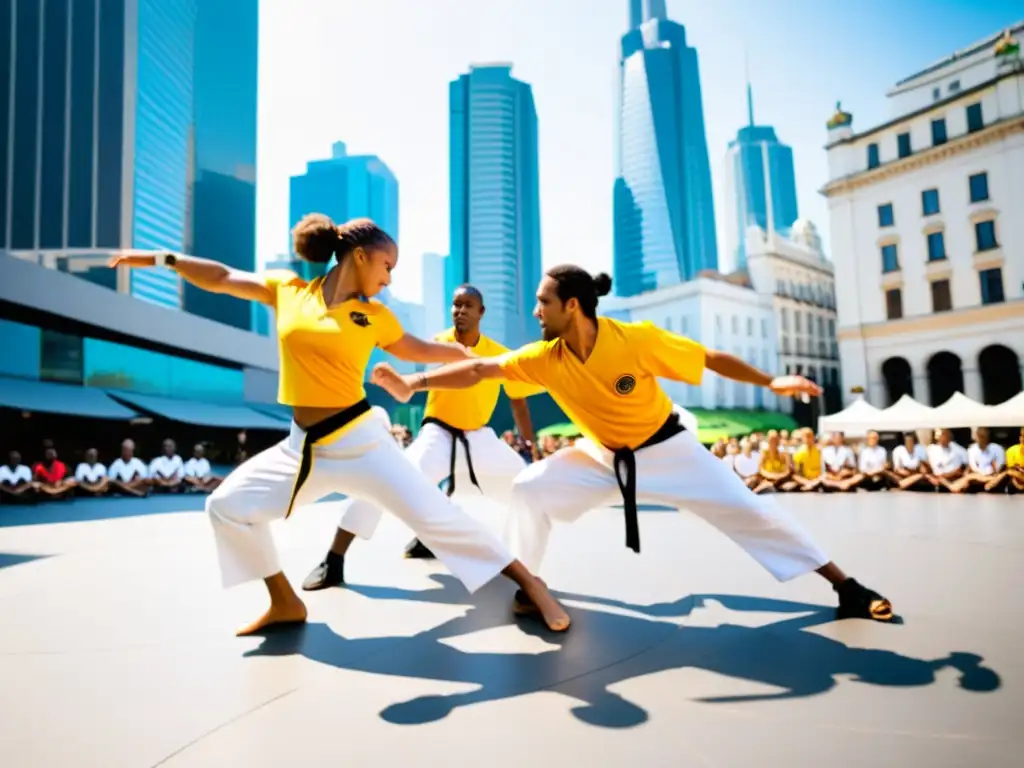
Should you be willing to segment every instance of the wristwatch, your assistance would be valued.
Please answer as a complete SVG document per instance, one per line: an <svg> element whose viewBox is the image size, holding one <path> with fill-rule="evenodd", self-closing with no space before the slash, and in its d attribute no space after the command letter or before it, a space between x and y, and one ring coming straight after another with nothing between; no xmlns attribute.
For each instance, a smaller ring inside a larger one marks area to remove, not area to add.
<svg viewBox="0 0 1024 768"><path fill-rule="evenodd" d="M157 263L165 267L172 268L175 266L177 259L177 255L171 252L164 252L158 258Z"/></svg>

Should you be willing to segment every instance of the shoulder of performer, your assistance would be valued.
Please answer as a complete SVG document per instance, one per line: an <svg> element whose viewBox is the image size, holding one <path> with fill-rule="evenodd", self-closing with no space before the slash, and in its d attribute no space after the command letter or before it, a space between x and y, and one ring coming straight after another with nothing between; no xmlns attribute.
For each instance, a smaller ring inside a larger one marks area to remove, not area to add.
<svg viewBox="0 0 1024 768"><path fill-rule="evenodd" d="M706 363L706 348L697 341L662 328L649 321L623 323L609 319L631 349L636 349L647 368L657 376L687 383L695 386L700 384Z"/></svg>
<svg viewBox="0 0 1024 768"><path fill-rule="evenodd" d="M440 343L450 343L455 341L456 338L454 326L438 333L433 336L433 341Z"/></svg>
<svg viewBox="0 0 1024 768"><path fill-rule="evenodd" d="M474 352L481 357L498 357L510 352L509 348L491 338L481 334L480 338L477 344L474 348Z"/></svg>
<svg viewBox="0 0 1024 768"><path fill-rule="evenodd" d="M556 352L558 345L558 340L533 342L514 350L508 351L496 357L499 366L504 377L511 381L533 384L543 385L548 361Z"/></svg>
<svg viewBox="0 0 1024 768"><path fill-rule="evenodd" d="M284 269L271 269L260 272L259 277L266 286L272 289L276 289L281 286L288 285L294 285L298 287L303 287L307 285L307 282L293 271Z"/></svg>
<svg viewBox="0 0 1024 768"><path fill-rule="evenodd" d="M370 319L373 326L377 328L378 340L377 345L382 348L386 348L401 339L406 334L399 319L386 304L375 298L371 298L367 301L361 302L359 310L353 310L353 313L363 313Z"/></svg>

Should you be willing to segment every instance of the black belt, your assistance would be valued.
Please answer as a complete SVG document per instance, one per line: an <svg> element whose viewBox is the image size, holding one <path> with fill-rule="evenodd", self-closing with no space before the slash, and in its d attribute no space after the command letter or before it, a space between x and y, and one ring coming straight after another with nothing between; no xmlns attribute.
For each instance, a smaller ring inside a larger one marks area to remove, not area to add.
<svg viewBox="0 0 1024 768"><path fill-rule="evenodd" d="M449 497L455 492L455 477L457 454L457 445L460 441L464 447L469 476L472 483L481 490L474 471L469 443L464 430L452 426L434 417L425 417L421 423L421 427L431 423L437 425L452 437L452 443L450 458L448 484L446 493Z"/></svg>
<svg viewBox="0 0 1024 768"><path fill-rule="evenodd" d="M364 399L355 404L330 416L306 429L301 452L301 460L286 513L285 518L290 516L299 491L311 474L313 463L313 449L317 443L371 410L368 400Z"/></svg>
<svg viewBox="0 0 1024 768"><path fill-rule="evenodd" d="M626 447L615 450L613 464L616 477L624 502L626 533L626 546L638 554L640 549L637 498L636 463L635 451L661 443L686 430L685 426L681 423L678 412L673 411L661 427L649 438L635 449ZM625 466L625 479L620 472L620 465Z"/></svg>

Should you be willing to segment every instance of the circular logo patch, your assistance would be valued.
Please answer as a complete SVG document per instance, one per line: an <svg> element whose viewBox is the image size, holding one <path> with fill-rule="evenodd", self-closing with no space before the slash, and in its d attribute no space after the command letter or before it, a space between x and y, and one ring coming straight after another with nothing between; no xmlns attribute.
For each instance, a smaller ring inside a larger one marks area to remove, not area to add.
<svg viewBox="0 0 1024 768"><path fill-rule="evenodd" d="M618 395L628 395L633 391L636 385L636 380L634 376L626 373L618 378L615 383L615 390Z"/></svg>

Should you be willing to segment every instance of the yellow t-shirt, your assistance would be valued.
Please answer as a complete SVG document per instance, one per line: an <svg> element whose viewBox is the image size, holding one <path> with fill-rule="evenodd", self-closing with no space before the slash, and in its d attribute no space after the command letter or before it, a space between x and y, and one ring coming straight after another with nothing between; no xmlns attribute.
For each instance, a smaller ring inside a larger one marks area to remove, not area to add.
<svg viewBox="0 0 1024 768"><path fill-rule="evenodd" d="M809 448L805 445L799 447L793 456L794 467L799 475L810 480L816 479L822 474L822 459L820 449L816 446Z"/></svg>
<svg viewBox="0 0 1024 768"><path fill-rule="evenodd" d="M1024 467L1024 459L1022 459L1022 448L1020 443L1010 446L1006 451L1006 468L1018 467L1019 468Z"/></svg>
<svg viewBox="0 0 1024 768"><path fill-rule="evenodd" d="M499 380L492 379L482 381L469 389L459 390L430 390L424 413L425 417L435 418L457 429L472 431L486 426L492 417L503 383ZM472 348L473 352L482 358L497 357L509 352L508 348L481 334L477 344ZM510 399L521 399L542 392L542 387L512 382L504 382L505 392ZM435 336L435 341L448 343L456 341L455 331L453 327Z"/></svg>
<svg viewBox="0 0 1024 768"><path fill-rule="evenodd" d="M561 339L529 344L500 358L501 371L507 380L543 386L569 418L588 438L610 449L640 446L661 427L673 409L673 404L656 379L662 377L697 385L701 382L705 363L705 348L697 342L661 329L651 323L626 323L600 316L595 345L589 358L583 363Z"/></svg>
<svg viewBox="0 0 1024 768"><path fill-rule="evenodd" d="M293 273L285 270L270 270L262 275L265 284L275 292L276 324L280 355L279 402L290 406L337 408L347 407L365 398L364 378L370 355L375 347L387 348L403 337L404 331L394 314L381 302L352 299L328 310L321 294L322 276L308 283Z"/></svg>
<svg viewBox="0 0 1024 768"><path fill-rule="evenodd" d="M784 457L781 453L776 457L772 457L770 453L766 451L762 457L762 467L764 471L772 473L781 473L786 471L786 462Z"/></svg>

